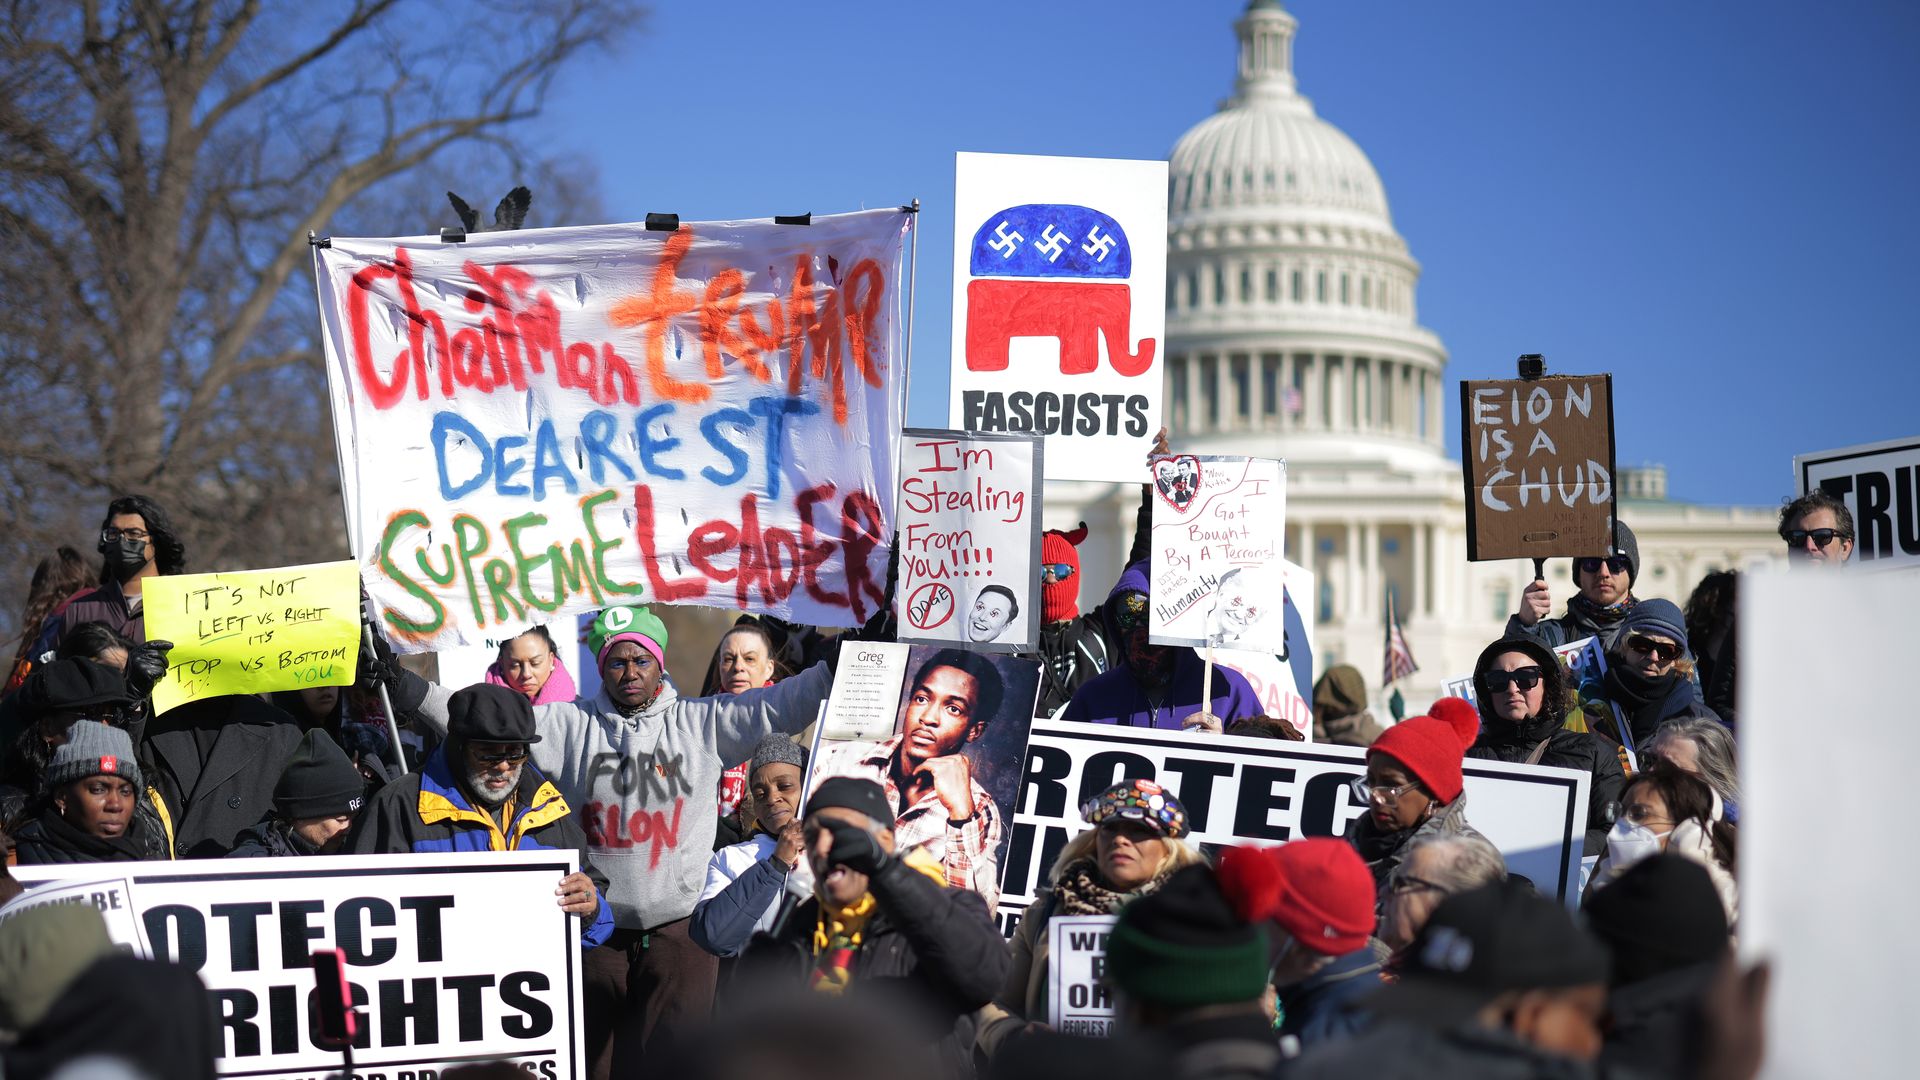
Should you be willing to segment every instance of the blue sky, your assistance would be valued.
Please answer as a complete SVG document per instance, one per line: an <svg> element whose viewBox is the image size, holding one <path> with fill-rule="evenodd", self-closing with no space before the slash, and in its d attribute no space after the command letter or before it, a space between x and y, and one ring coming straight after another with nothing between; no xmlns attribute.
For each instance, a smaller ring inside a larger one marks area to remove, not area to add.
<svg viewBox="0 0 1920 1080"><path fill-rule="evenodd" d="M1920 5L1908 3L1568 3L1405 0L1288 0L1301 25L1294 55L1302 92L1368 152L1385 182L1396 225L1423 266L1420 317L1450 349L1450 379L1510 376L1515 354L1542 351L1554 371L1615 373L1618 460L1667 464L1673 497L1708 503L1771 504L1790 491L1792 454L1920 433L1920 359L1911 312L1920 308L1917 118L1920 114ZM953 156L956 150L1159 158L1230 91L1239 0L1033 0L950 4L660 1L644 32L614 58L565 77L550 108L542 149L596 164L606 209L615 221L667 210L692 221L923 202L911 422L945 423Z"/></svg>

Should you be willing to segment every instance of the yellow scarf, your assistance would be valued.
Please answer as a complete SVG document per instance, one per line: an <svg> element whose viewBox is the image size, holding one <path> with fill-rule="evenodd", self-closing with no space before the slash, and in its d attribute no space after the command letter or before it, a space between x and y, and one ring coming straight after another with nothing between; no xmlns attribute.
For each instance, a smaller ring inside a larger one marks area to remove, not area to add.
<svg viewBox="0 0 1920 1080"><path fill-rule="evenodd" d="M877 902L870 890L850 905L834 905L821 898L812 941L812 954L817 959L809 981L813 991L840 996L851 983L853 960L863 943L865 930L877 907ZM944 887L945 877L940 864L918 847L904 855L902 862Z"/></svg>

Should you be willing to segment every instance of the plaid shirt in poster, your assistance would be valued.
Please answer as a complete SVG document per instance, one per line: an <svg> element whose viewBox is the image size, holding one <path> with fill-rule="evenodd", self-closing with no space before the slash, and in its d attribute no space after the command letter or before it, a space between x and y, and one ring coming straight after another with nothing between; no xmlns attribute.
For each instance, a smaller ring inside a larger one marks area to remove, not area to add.
<svg viewBox="0 0 1920 1080"><path fill-rule="evenodd" d="M989 911L996 910L999 891L997 856L1003 826L991 795L976 780L970 781L975 812L963 823L953 824L937 793L931 788L895 819L896 848L902 853L917 846L941 864L948 886L977 891L986 901ZM883 786L889 805L899 807L902 795L893 778L892 760L905 737L902 733L879 743L856 742L822 746L814 782L828 777L845 776L868 778Z"/></svg>

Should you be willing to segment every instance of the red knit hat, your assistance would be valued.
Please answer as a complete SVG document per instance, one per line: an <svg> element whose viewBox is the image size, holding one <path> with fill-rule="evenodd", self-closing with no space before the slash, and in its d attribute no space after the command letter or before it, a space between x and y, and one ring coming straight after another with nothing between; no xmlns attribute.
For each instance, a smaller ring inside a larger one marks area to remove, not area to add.
<svg viewBox="0 0 1920 1080"><path fill-rule="evenodd" d="M1042 582L1042 610L1043 622L1051 623L1073 619L1078 615L1077 599L1079 588L1080 562L1076 546L1088 536L1087 526L1083 522L1073 531L1047 530L1042 537L1041 561L1045 564L1068 564L1074 569L1072 575L1064 579Z"/></svg>
<svg viewBox="0 0 1920 1080"><path fill-rule="evenodd" d="M1390 727L1367 749L1368 758L1377 753L1388 755L1400 763L1442 804L1451 804L1463 791L1461 764L1465 751L1477 738L1479 726L1478 712L1472 704L1461 698L1444 698L1435 702L1428 715L1412 717Z"/></svg>
<svg viewBox="0 0 1920 1080"><path fill-rule="evenodd" d="M1221 854L1218 874L1222 888L1243 918L1251 922L1272 920L1288 932L1301 946L1321 955L1341 955L1363 948L1376 927L1376 885L1370 870L1347 840L1329 837L1309 837L1264 849L1232 847Z"/></svg>

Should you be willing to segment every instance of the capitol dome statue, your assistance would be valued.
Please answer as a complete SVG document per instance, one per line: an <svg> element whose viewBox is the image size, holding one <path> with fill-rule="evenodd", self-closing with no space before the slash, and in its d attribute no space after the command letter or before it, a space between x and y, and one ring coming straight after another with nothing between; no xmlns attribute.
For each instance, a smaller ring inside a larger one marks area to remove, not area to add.
<svg viewBox="0 0 1920 1080"><path fill-rule="evenodd" d="M1298 22L1277 0L1252 0L1236 24L1237 60L1231 97L1177 140L1170 155L1164 418L1176 451L1284 458L1288 469L1287 558L1315 575L1311 596L1293 595L1314 628L1314 675L1341 661L1360 667L1377 698L1389 597L1421 669L1403 685L1412 710L1424 710L1447 678L1468 674L1481 648L1499 635L1532 569L1522 562L1467 563L1461 465L1450 457L1446 418L1459 386L1444 379L1447 353L1438 335L1420 324L1416 296L1421 267L1394 226L1385 186L1366 153L1301 94L1292 63ZM1665 500L1664 472L1626 468L1629 447L1621 447L1620 516L1639 533L1644 568L1634 592L1681 601L1709 568L1754 569L1780 561L1768 510L1695 507ZM1082 548L1082 608L1098 603L1123 560L1133 533L1140 489L1129 484L1049 483L1046 516L1050 528L1088 521L1095 533ZM1564 559L1549 568L1556 614L1574 589ZM1474 377L1510 376L1510 356ZM1552 350L1552 343L1514 342L1514 353Z"/></svg>

